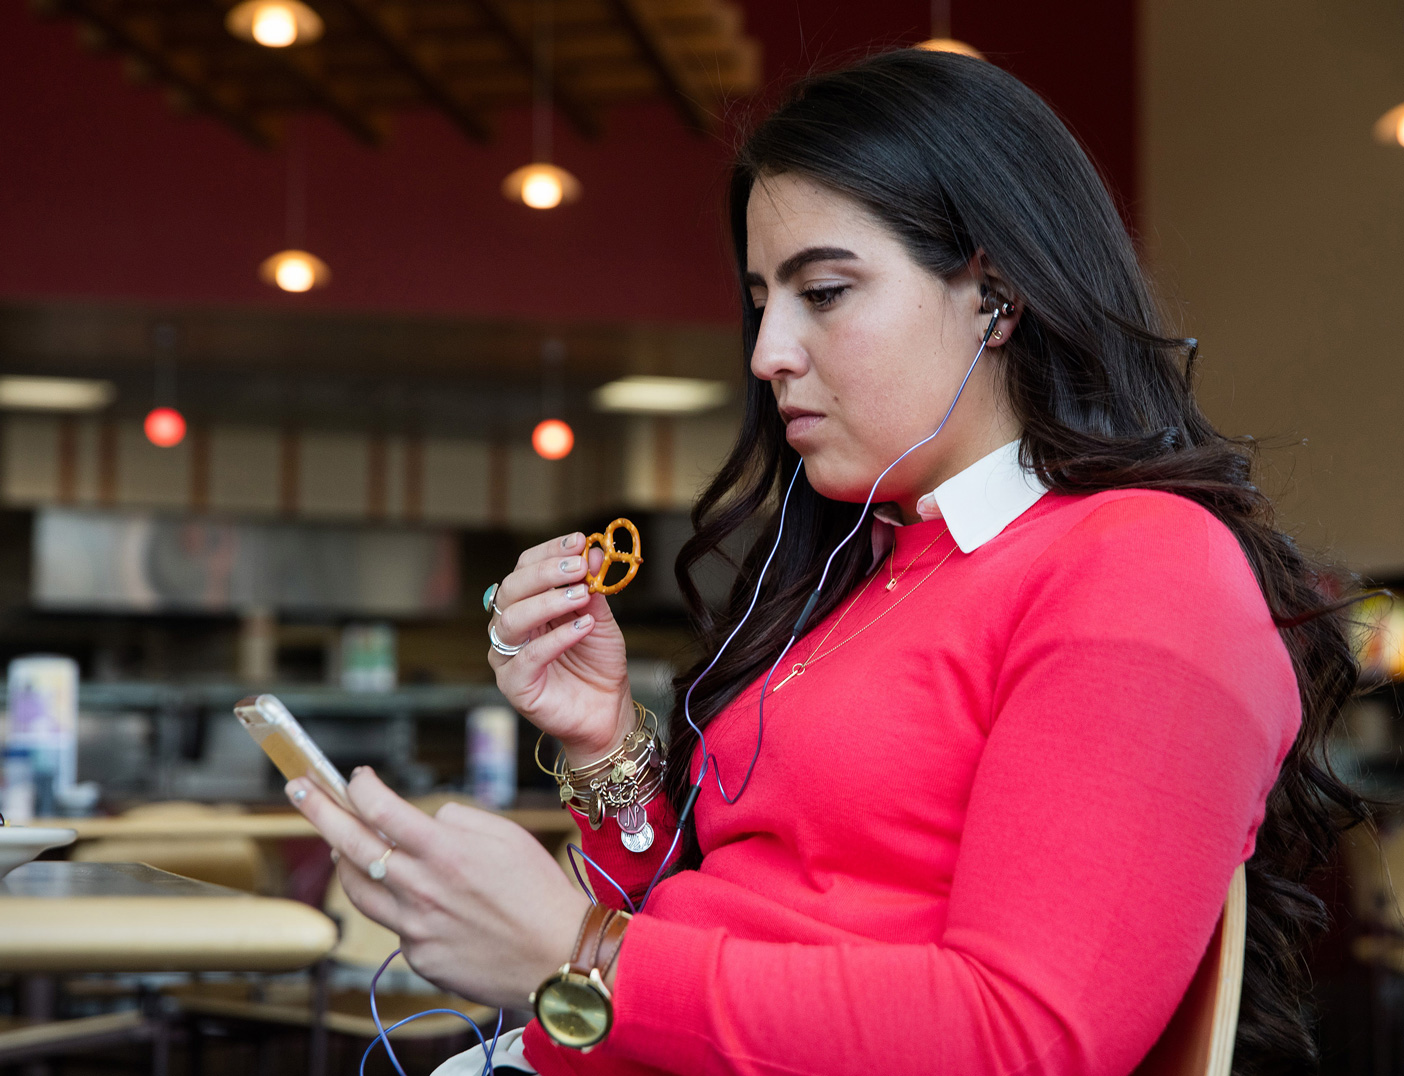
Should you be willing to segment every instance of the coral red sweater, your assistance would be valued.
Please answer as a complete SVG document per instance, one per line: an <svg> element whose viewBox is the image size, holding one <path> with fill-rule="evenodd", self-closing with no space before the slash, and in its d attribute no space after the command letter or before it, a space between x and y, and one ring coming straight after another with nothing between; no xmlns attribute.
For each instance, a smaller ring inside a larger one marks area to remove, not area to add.
<svg viewBox="0 0 1404 1076"><path fill-rule="evenodd" d="M764 745L751 786L735 807L724 804L710 778L695 808L703 865L662 882L629 929L619 958L613 1032L589 1055L555 1047L537 1025L527 1029L526 1055L542 1074L623 1074L1128 1074L1164 1028L1208 943L1234 868L1251 854L1266 798L1300 722L1294 671L1245 558L1227 528L1185 498L1138 490L1079 497L1048 494L987 543L964 555L948 534L924 552L890 593L886 565L825 646L849 640L767 699ZM587 850L630 892L646 885L672 835L662 803L649 808L659 839L643 856L623 851L613 822L587 837ZM753 684L707 730L731 792L754 750L758 684ZM940 520L899 528L894 560L898 572L943 529ZM795 644L794 661L810 655L838 612Z"/></svg>

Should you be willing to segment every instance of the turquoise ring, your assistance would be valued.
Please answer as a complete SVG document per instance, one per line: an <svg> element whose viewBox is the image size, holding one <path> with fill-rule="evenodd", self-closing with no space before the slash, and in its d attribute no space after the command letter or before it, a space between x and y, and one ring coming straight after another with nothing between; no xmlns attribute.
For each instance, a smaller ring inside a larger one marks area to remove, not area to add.
<svg viewBox="0 0 1404 1076"><path fill-rule="evenodd" d="M499 588L499 583L492 583L485 591L483 597L483 607L485 612L494 613L501 615L501 611L497 607L495 603L495 596Z"/></svg>

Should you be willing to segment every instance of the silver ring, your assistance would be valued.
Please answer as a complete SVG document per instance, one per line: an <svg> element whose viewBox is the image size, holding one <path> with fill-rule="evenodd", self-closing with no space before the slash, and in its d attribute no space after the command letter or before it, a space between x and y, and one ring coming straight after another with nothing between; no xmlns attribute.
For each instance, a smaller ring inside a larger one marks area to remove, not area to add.
<svg viewBox="0 0 1404 1076"><path fill-rule="evenodd" d="M395 846L391 846L383 853L381 857L367 866L366 872L371 879L381 883L386 877L388 872L387 862Z"/></svg>
<svg viewBox="0 0 1404 1076"><path fill-rule="evenodd" d="M525 647L525 643L515 646L510 646L501 642L496 633L496 626L492 625L489 629L490 644L497 653L509 658L515 656Z"/></svg>

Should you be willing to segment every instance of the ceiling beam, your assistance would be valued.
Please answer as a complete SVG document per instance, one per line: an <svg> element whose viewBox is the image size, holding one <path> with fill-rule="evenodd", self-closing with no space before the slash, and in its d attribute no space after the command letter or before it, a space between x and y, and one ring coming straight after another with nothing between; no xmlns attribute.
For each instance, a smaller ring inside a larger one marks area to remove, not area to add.
<svg viewBox="0 0 1404 1076"><path fill-rule="evenodd" d="M223 121L260 148L271 148L277 143L276 128L270 120L244 109L237 93L217 87L207 78L203 63L194 53L163 50L159 26L155 19L124 17L111 0L64 0L66 9L97 27L114 46L135 57L156 75L181 93L198 108Z"/></svg>
<svg viewBox="0 0 1404 1076"><path fill-rule="evenodd" d="M353 96L326 77L324 60L314 47L295 50L277 50L277 58L308 95L330 114L358 140L373 148L381 146L385 139L385 127L367 110L360 106Z"/></svg>
<svg viewBox="0 0 1404 1076"><path fill-rule="evenodd" d="M507 45L514 57L527 70L534 83L536 59L533 41L507 15L499 0L474 0L475 6L492 29ZM552 71L552 101L582 137L593 140L601 136L602 128L597 115L580 98L569 83L562 80Z"/></svg>
<svg viewBox="0 0 1404 1076"><path fill-rule="evenodd" d="M488 124L479 112L443 79L426 51L414 42L405 24L404 14L392 5L371 0L341 0L342 4L395 62L419 87L431 103L442 109L462 132L475 141L486 142L491 138Z"/></svg>
<svg viewBox="0 0 1404 1076"><path fill-rule="evenodd" d="M607 7L612 10L631 38L649 67L653 70L665 94L673 103L687 126L698 133L710 133L716 130L719 121L702 103L703 97L697 90L684 70L671 59L662 39L643 15L638 0L607 0Z"/></svg>

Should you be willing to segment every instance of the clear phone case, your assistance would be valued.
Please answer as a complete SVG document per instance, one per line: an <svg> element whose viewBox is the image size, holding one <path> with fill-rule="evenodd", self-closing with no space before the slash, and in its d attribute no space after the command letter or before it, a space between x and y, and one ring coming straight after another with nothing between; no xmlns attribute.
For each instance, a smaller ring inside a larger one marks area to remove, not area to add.
<svg viewBox="0 0 1404 1076"><path fill-rule="evenodd" d="M287 780L303 777L309 778L348 811L354 811L349 799L345 780L278 698L269 693L242 699L234 708L236 716Z"/></svg>

